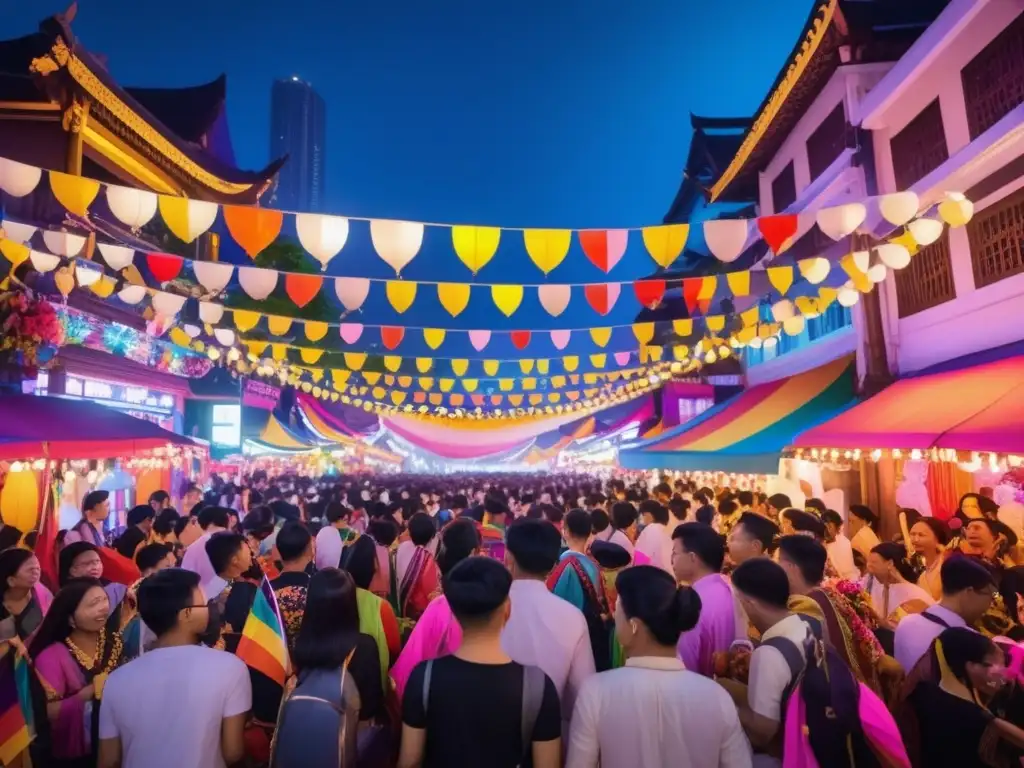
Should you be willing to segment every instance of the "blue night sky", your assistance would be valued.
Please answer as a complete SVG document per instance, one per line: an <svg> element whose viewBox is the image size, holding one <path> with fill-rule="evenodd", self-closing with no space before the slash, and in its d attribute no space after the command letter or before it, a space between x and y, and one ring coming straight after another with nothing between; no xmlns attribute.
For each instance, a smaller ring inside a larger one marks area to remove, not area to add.
<svg viewBox="0 0 1024 768"><path fill-rule="evenodd" d="M689 140L688 113L728 116L750 114L759 103L793 45L812 3L807 0L734 0L710 2L691 0L453 0L372 2L351 0L177 0L160 3L136 0L82 0L73 29L90 50L108 55L113 76L126 85L179 86L208 81L225 71L228 76L229 116L236 153L242 167L261 167L268 161L269 101L272 79L296 74L312 82L328 104L327 211L351 215L516 226L623 227L660 222L678 186ZM5 5L3 36L12 37L32 31L39 20L65 6L52 0L25 0Z"/></svg>

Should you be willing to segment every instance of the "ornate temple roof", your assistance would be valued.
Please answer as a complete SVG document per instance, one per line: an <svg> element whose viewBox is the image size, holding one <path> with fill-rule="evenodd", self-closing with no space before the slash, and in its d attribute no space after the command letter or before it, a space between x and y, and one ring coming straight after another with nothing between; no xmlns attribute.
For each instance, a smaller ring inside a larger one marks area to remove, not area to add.
<svg viewBox="0 0 1024 768"><path fill-rule="evenodd" d="M126 88L114 81L101 57L88 51L70 30L75 6L65 13L42 21L36 33L0 43L0 121L60 122L65 132L82 132L85 158L121 181L161 192L224 203L255 203L284 163L283 158L256 172L236 168L230 148L213 146L214 128L224 119L225 77L191 88ZM26 162L39 164L40 149L26 150ZM44 141L28 135L23 141ZM63 168L51 161L49 167ZM45 137L53 140L52 129Z"/></svg>

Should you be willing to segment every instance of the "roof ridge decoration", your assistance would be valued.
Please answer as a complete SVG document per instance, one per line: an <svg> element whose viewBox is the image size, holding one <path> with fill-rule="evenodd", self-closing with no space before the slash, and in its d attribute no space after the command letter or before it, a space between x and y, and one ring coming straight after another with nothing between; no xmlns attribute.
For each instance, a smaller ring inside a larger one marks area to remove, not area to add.
<svg viewBox="0 0 1024 768"><path fill-rule="evenodd" d="M760 110L736 154L724 172L711 188L711 201L716 200L727 188L738 174L800 79L825 36L838 9L838 0L827 0L820 4L812 16L803 40L794 54L784 75Z"/></svg>

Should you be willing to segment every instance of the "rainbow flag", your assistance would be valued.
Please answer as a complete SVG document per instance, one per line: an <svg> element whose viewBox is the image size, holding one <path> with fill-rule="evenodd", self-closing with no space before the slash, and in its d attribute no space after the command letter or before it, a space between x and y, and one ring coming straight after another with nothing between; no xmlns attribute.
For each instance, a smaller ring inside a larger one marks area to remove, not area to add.
<svg viewBox="0 0 1024 768"><path fill-rule="evenodd" d="M277 605L276 599L268 579L264 577L242 631L236 654L241 659L252 669L258 671L283 686L288 676L290 663L283 625Z"/></svg>
<svg viewBox="0 0 1024 768"><path fill-rule="evenodd" d="M29 686L29 666L25 659L17 655L12 647L0 660L0 765L11 765L14 760L27 749L35 735L32 707Z"/></svg>

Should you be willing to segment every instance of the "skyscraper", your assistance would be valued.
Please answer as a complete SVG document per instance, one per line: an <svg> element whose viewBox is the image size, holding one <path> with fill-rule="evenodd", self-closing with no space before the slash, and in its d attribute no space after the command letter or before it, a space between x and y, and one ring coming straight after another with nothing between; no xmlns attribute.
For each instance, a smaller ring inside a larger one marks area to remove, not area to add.
<svg viewBox="0 0 1024 768"><path fill-rule="evenodd" d="M299 212L319 212L323 204L325 191L324 165L325 161L325 104L321 96L307 83L295 77L275 81L272 88L270 150L270 157L288 157L271 190L268 205Z"/></svg>

